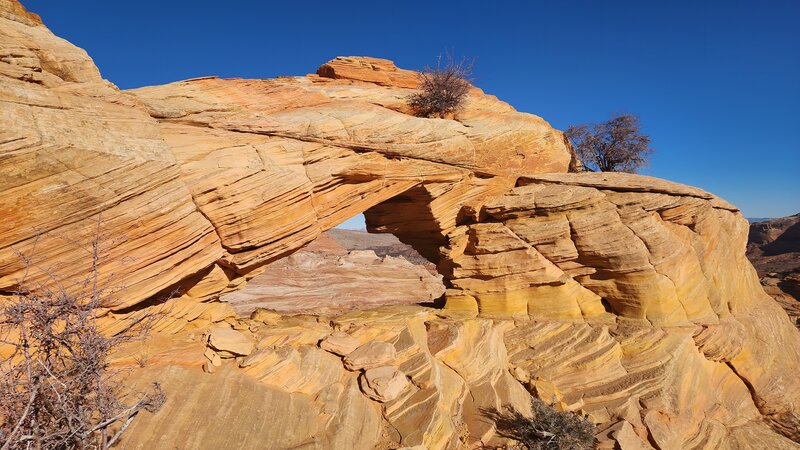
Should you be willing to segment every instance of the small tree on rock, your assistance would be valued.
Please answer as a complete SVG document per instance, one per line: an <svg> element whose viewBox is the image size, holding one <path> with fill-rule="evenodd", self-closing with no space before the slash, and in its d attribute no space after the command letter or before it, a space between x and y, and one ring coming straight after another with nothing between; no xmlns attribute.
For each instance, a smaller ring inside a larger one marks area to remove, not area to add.
<svg viewBox="0 0 800 450"><path fill-rule="evenodd" d="M471 78L473 66L473 62L467 61L465 58L457 61L452 55L447 54L444 61L439 57L435 68L427 67L419 74L420 80L419 92L413 95L408 99L408 103L418 117L436 117L443 118L458 111L462 107L471 86Z"/></svg>
<svg viewBox="0 0 800 450"><path fill-rule="evenodd" d="M641 167L645 165L654 151L650 146L651 140L649 136L640 133L639 117L628 114L620 114L605 122L592 125L581 125L571 126L565 131L583 165L584 170L605 172L612 171L634 173Z"/></svg>

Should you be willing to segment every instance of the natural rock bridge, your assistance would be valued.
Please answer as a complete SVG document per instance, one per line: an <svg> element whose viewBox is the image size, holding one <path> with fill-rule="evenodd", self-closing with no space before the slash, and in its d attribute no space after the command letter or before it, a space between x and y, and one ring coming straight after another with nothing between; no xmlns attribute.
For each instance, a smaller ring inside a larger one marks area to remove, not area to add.
<svg viewBox="0 0 800 450"><path fill-rule="evenodd" d="M610 438L630 448L712 448L768 442L770 448L793 448L800 411L800 336L782 311L763 291L744 253L748 223L731 204L701 190L653 178L623 174L568 173L576 163L564 136L541 118L514 110L511 106L474 88L464 110L451 119L422 119L409 114L405 100L417 83L416 74L374 58L335 58L312 75L264 80L201 78L122 92L102 78L87 53L56 37L13 0L0 3L0 250L0 293L14 291L25 269L16 252L30 252L64 280L86 275L92 263L76 243L90 239L100 221L103 236L110 238L101 255L100 278L120 286L100 313L102 326L111 333L142 317L153 302L169 294L169 318L158 325L161 336L178 336L232 319L229 306L216 300L223 293L238 289L268 263L291 253L351 216L364 212L370 231L391 232L435 263L446 282L445 317L429 311L372 319L394 323L384 339L409 352L399 365L431 403L410 393L392 408L359 405L359 419L373 414L394 427L397 442L439 448L457 448L455 415L462 415L474 439L489 440L493 431L477 419L480 407L513 403L519 390L556 393L566 408L587 410ZM255 377L271 386L316 400L327 390L320 366L338 374L342 369L297 357L297 371L312 380L301 388L261 374ZM299 345L298 355L315 354L324 329ZM372 428L351 440L353 448L370 447ZM336 440L335 427L322 432L322 447ZM411 406L434 415L419 419ZM46 281L44 275L31 274L31 282ZM363 317L347 322L370 326ZM340 400L359 393L339 391ZM214 390L205 380L198 389Z"/></svg>

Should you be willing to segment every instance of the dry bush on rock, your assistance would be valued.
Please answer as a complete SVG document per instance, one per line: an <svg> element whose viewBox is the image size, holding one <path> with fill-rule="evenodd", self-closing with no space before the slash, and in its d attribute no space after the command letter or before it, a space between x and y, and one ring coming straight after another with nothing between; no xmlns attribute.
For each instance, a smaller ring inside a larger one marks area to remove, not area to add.
<svg viewBox="0 0 800 450"><path fill-rule="evenodd" d="M571 126L565 131L583 165L584 170L595 171L613 171L633 173L646 164L654 151L650 146L650 137L640 133L639 117L628 114L620 114L605 122L599 123L592 126L584 125Z"/></svg>
<svg viewBox="0 0 800 450"><path fill-rule="evenodd" d="M495 410L483 411L495 424L499 435L516 441L523 450L589 450L595 448L594 427L586 418L567 411L561 412L549 406L539 399L535 397L532 401L533 416L529 418L514 410L507 410L503 412Z"/></svg>
<svg viewBox="0 0 800 450"><path fill-rule="evenodd" d="M456 61L453 56L448 54L443 62L440 55L435 68L427 67L420 74L420 81L419 92L411 96L407 101L418 117L436 117L443 118L458 111L462 107L471 86L470 82L473 67L473 63L463 59Z"/></svg>
<svg viewBox="0 0 800 450"><path fill-rule="evenodd" d="M118 335L106 337L96 326L96 312L109 292L98 285L99 239L95 239L87 249L92 260L92 273L76 283L59 280L50 269L34 262L29 256L18 253L26 269L26 275L15 292L0 305L0 386L0 442L3 449L105 449L113 445L141 410L154 411L163 403L165 397L156 383L148 392L137 392L120 386L117 372L109 369L109 352L125 342L142 338L153 322L146 320ZM46 282L30 285L25 278L36 270L45 274Z"/></svg>

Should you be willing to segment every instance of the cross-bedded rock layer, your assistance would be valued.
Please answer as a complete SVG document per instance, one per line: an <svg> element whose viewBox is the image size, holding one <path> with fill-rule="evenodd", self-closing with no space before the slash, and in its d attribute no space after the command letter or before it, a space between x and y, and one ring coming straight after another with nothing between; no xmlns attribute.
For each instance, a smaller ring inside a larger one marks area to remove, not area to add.
<svg viewBox="0 0 800 450"><path fill-rule="evenodd" d="M410 114L405 100L413 91L415 75L383 59L337 58L320 67L316 75L265 80L202 78L124 92L104 80L86 53L54 35L15 1L0 0L0 213L0 292L8 294L25 284L83 278L94 264L82 244L101 231L100 282L117 286L100 314L101 325L109 334L146 315L156 300L170 293L155 331L151 374L163 375L173 391L190 382L227 410L220 421L243 422L293 446L368 448L383 437L394 443L450 449L494 439L494 426L481 418L481 408L511 404L524 410L529 391L569 409L584 408L598 424L602 440L628 448L741 448L767 441L772 448L793 448L798 440L800 334L762 289L744 254L748 226L734 207L701 190L646 177L615 174L567 174L575 160L560 131L474 88L466 105L452 120L418 118ZM350 375L340 357L316 347L332 330L326 319L263 322L266 328L237 319L218 295L240 288L266 264L296 251L331 227L362 211L372 231L390 231L436 264L447 285L445 318L424 309L356 314L333 328L353 334L361 345L373 339L394 346L395 359L380 362L380 376ZM234 372L194 338L211 328L236 328L256 345ZM193 447L205 444L188 438L204 406L198 399L173 405L170 428ZM236 403L255 415L260 401L283 405L269 422L235 413ZM143 421L132 440L150 448L159 423ZM319 433L301 437L288 431L312 429L313 417L291 411L317 412ZM17 252L31 255L37 270L27 271ZM205 376L193 355L211 355ZM242 390L220 388L207 375Z"/></svg>

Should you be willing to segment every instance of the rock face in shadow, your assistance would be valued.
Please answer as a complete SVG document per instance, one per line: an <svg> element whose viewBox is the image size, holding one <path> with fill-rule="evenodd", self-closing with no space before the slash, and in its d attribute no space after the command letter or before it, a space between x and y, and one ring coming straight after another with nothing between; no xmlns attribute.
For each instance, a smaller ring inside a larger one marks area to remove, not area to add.
<svg viewBox="0 0 800 450"><path fill-rule="evenodd" d="M748 239L748 249L750 256L766 258L757 268L760 272L763 265L765 271L783 271L795 269L800 263L796 260L792 262L776 258L780 255L791 255L796 257L800 250L800 214L790 216L751 223ZM769 266L768 262L785 263L781 266ZM774 258L774 262L769 260Z"/></svg>
<svg viewBox="0 0 800 450"><path fill-rule="evenodd" d="M589 412L604 446L633 442L645 448L797 448L800 411L800 335L781 308L764 292L745 254L747 223L733 206L701 190L648 177L619 174L568 174L573 157L561 134L540 118L520 111L474 88L464 109L452 119L425 119L412 116L404 100L412 93L414 74L382 59L350 57L333 59L312 75L264 80L201 78L123 92L102 78L86 52L55 36L15 1L0 0L0 213L0 295L11 293L21 285L83 278L93 267L84 245L99 231L104 240L99 261L100 283L118 286L98 313L101 329L114 334L158 306L161 313L148 348L148 365L136 375L140 381L163 376L170 403L163 413L136 422L128 438L128 448L219 447L235 440L247 448L255 437L283 448L369 448L385 444L442 449L497 442L496 429L479 411L510 404L524 413L531 394L556 402L556 407ZM447 287L445 311L414 307L354 312L349 315L284 318L261 310L242 320L219 295L239 290L271 264L301 249L326 230L363 211L370 231L389 231L435 264ZM361 386L359 370L346 371L342 356L322 350L317 343L339 330L360 343L394 350L394 359L374 362L384 369ZM229 337L228 328L247 345L247 355L205 346L210 332ZM31 255L46 271L27 271L17 252ZM118 364L134 364L135 356L120 354Z"/></svg>
<svg viewBox="0 0 800 450"><path fill-rule="evenodd" d="M761 282L766 292L782 305L793 320L800 328L800 213L791 216L752 223L748 237L747 254L761 278Z"/></svg>

